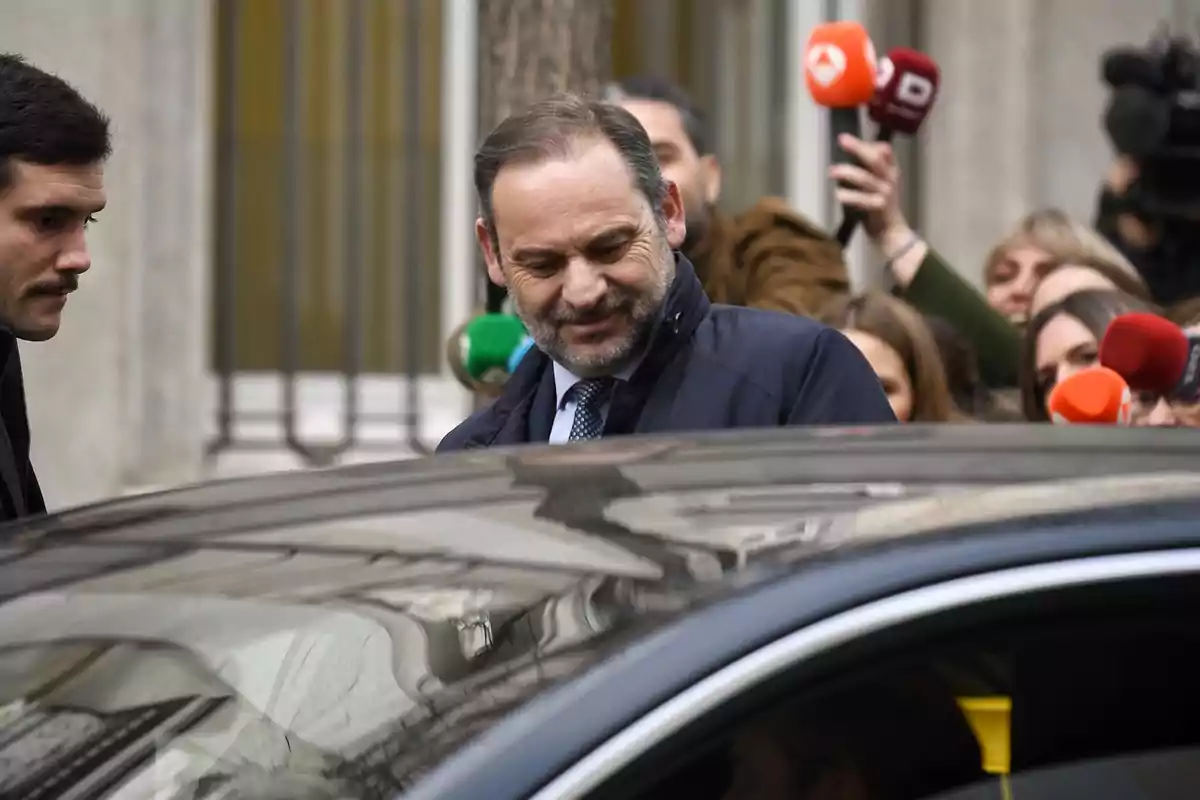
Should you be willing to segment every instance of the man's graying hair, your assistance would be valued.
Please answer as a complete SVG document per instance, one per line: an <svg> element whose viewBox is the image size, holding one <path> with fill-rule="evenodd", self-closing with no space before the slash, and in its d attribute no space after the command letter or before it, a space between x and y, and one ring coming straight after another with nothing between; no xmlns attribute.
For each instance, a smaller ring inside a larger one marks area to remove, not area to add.
<svg viewBox="0 0 1200 800"><path fill-rule="evenodd" d="M489 134L475 154L474 179L483 218L495 244L496 237L492 196L493 186L500 171L508 165L536 163L543 160L569 157L579 142L589 140L606 140L614 146L628 166L635 185L648 202L660 226L665 224L663 208L667 187L647 133L634 116L618 106L564 94L533 103L523 111L508 117Z"/></svg>

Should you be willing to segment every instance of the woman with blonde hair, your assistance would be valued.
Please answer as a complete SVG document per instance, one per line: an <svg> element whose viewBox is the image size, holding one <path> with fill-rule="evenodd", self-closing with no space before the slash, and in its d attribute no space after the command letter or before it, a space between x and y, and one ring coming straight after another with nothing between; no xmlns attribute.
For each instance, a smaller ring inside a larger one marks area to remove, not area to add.
<svg viewBox="0 0 1200 800"><path fill-rule="evenodd" d="M864 355L876 373L898 420L902 422L945 422L965 419L965 415L955 407L948 388L946 372L933 334L919 313L902 301L880 292L867 293L837 300L821 314L821 321L841 331Z"/></svg>
<svg viewBox="0 0 1200 800"><path fill-rule="evenodd" d="M1037 210L1024 217L992 249L985 260L983 277L989 305L1017 325L1023 325L1031 315L1030 307L1035 290L1048 274L1068 267L1093 272L1113 288L1144 301L1150 299L1146 284L1129 261L1099 233L1058 209ZM1079 285L1063 291L1062 297L1077 290L1103 287L1096 285ZM1087 283L1087 276L1081 276L1080 283Z"/></svg>

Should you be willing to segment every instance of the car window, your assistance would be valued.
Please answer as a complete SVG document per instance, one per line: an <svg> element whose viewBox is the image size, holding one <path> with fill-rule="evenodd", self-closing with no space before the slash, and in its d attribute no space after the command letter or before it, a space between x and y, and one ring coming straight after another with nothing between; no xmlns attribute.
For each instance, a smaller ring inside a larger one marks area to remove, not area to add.
<svg viewBox="0 0 1200 800"><path fill-rule="evenodd" d="M1180 800L1193 797L1200 778L1200 706L1191 689L1200 668L1200 631L1186 612L1195 603L1158 601L1130 610L1125 592L1103 603L1106 591L1088 588L1085 600L1047 606L1025 597L1020 614L979 620L970 615L940 622L959 630L879 652L859 642L862 652L803 679L787 676L700 721L589 796L589 800L670 797L710 800L1041 800L1068 797Z"/></svg>

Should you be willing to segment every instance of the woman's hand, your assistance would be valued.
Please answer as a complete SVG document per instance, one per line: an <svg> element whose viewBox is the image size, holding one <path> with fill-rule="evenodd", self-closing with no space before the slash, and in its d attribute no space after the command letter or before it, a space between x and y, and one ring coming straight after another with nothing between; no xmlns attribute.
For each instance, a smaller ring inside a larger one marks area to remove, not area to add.
<svg viewBox="0 0 1200 800"><path fill-rule="evenodd" d="M847 164L833 165L829 171L830 177L839 183L835 192L837 202L865 213L864 230L888 263L894 279L901 288L907 288L913 281L928 252L928 246L916 236L906 219L900 206L899 193L900 171L890 144L864 141L850 135L841 135L838 143L858 161L858 165Z"/></svg>
<svg viewBox="0 0 1200 800"><path fill-rule="evenodd" d="M864 230L885 256L889 258L912 237L912 231L900 207L899 192L900 171L890 144L864 141L849 135L841 135L838 144L858 161L859 165L843 164L831 166L829 176L839 183L834 194L837 202L865 213Z"/></svg>

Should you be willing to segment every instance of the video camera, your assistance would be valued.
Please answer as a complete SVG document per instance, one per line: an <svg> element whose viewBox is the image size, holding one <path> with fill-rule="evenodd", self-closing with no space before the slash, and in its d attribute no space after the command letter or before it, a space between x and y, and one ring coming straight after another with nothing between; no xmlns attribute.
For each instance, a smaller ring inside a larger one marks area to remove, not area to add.
<svg viewBox="0 0 1200 800"><path fill-rule="evenodd" d="M1200 222L1200 54L1188 39L1171 36L1169 30L1162 30L1145 49L1123 47L1107 50L1102 57L1103 80L1113 89L1104 120L1108 135L1117 151L1133 160L1139 166L1139 178L1122 197L1123 210L1151 222Z"/></svg>

